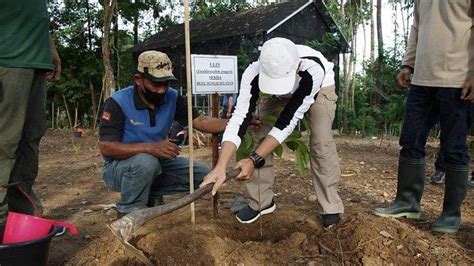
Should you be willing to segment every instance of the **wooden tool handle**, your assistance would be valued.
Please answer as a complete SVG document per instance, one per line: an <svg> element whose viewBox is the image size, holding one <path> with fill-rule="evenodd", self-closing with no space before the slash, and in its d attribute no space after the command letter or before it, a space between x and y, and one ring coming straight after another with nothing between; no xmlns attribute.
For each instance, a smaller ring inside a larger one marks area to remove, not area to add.
<svg viewBox="0 0 474 266"><path fill-rule="evenodd" d="M132 212L112 223L109 227L116 236L121 238L123 241L127 241L135 230L137 228L141 226L148 221L159 216L170 213L185 206L211 192L214 183L210 183L196 190L192 193L170 203L158 206L139 210ZM226 181L234 178L240 173L240 169L230 171L226 175Z"/></svg>

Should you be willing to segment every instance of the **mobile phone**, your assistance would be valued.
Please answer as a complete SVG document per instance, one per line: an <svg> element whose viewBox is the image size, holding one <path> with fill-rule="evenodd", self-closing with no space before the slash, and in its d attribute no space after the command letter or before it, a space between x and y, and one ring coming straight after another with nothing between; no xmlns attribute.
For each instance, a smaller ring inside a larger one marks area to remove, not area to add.
<svg viewBox="0 0 474 266"><path fill-rule="evenodd" d="M169 139L169 141L177 145L179 145L183 143L184 139L184 135L178 135L173 138Z"/></svg>

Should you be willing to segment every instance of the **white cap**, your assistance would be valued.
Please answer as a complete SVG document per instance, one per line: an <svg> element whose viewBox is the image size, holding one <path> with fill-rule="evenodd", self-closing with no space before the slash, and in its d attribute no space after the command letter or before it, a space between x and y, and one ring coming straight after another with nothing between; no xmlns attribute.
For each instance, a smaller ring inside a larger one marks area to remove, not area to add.
<svg viewBox="0 0 474 266"><path fill-rule="evenodd" d="M259 60L260 65L259 74L259 87L262 92L273 95L284 95L290 93L294 87L296 76L296 72L299 65L299 54L296 45L290 40L283 38L272 38L264 43L261 49Z"/></svg>

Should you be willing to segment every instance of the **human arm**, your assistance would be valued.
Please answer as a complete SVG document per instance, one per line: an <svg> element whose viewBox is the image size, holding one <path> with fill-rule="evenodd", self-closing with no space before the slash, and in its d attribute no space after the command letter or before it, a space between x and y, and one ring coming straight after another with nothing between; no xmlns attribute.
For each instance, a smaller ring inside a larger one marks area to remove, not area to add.
<svg viewBox="0 0 474 266"><path fill-rule="evenodd" d="M205 116L201 115L199 111L195 108L192 108L193 123L193 127L198 130L202 132L211 133L221 133L224 131L228 121L228 119L222 119ZM182 95L178 95L176 106L176 110L174 119L182 125L187 127L188 121L187 101Z"/></svg>
<svg viewBox="0 0 474 266"><path fill-rule="evenodd" d="M227 107L228 109L226 114L226 118L230 118L232 115L232 111L235 104L235 102L234 95L230 95L232 96L229 96L228 101L228 107Z"/></svg>
<svg viewBox="0 0 474 266"><path fill-rule="evenodd" d="M396 78L398 85L403 88L408 88L411 83L411 77L414 71L415 66L416 54L418 39L419 15L419 0L415 0L414 9L413 22L411 28L406 50L404 58L402 62L402 66L400 71Z"/></svg>
<svg viewBox="0 0 474 266"><path fill-rule="evenodd" d="M49 80L59 80L61 72L61 60L57 50L56 47L55 43L51 35L50 35L49 39L50 41L51 57L52 55L53 70L47 72L46 78Z"/></svg>
<svg viewBox="0 0 474 266"><path fill-rule="evenodd" d="M151 143L139 143L127 144L117 141L99 141L99 148L102 154L102 155L116 159L125 159L137 154L143 153L147 153L160 158L175 159L179 154L180 150L179 146L167 140Z"/></svg>
<svg viewBox="0 0 474 266"><path fill-rule="evenodd" d="M474 102L474 70L472 67L474 64L474 51L470 50L469 54L470 56L469 62L468 64L470 67L468 72L468 76L463 86L461 95L461 99L466 100L473 102ZM474 42L474 8L474 4L471 4L470 17L471 15L472 21L471 34L473 37L470 38L470 42Z"/></svg>
<svg viewBox="0 0 474 266"><path fill-rule="evenodd" d="M461 99L469 101L473 103L474 103L474 77L473 77L469 79L464 83L461 95Z"/></svg>
<svg viewBox="0 0 474 266"><path fill-rule="evenodd" d="M199 115L199 116L193 119L193 127L198 130L202 132L211 133L222 133L225 129L228 122L228 119L222 119L210 117Z"/></svg>
<svg viewBox="0 0 474 266"><path fill-rule="evenodd" d="M236 107L231 118L228 123L223 136L221 152L217 163L213 170L205 177L201 185L201 187L209 183L216 182L211 193L215 194L220 186L224 183L225 177L225 170L228 163L239 146L240 146L241 140L244 136L249 125L251 124L259 95L258 80L258 63L256 62L248 67L243 73L240 87L240 92Z"/></svg>
<svg viewBox="0 0 474 266"><path fill-rule="evenodd" d="M403 88L407 88L410 86L411 82L411 77L413 73L413 69L410 67L406 66L402 66L398 75L397 76L396 80L398 85Z"/></svg>
<svg viewBox="0 0 474 266"><path fill-rule="evenodd" d="M257 155L264 158L273 152L277 147L283 143L286 139L294 130L299 120L303 118L305 114L314 103L323 81L325 74L321 66L318 63L317 65L313 65L304 71L300 71L299 74L301 78L298 89L293 93L292 97L288 102L281 113L275 124L263 141L257 148L255 151ZM242 169L242 171L236 178L240 180L246 180L250 178L254 170L254 161L247 158L240 161L236 165ZM306 65L309 61L305 61Z"/></svg>
<svg viewBox="0 0 474 266"><path fill-rule="evenodd" d="M288 137L295 128L298 122L304 115L308 111L320 89L324 76L324 71L321 66L314 64L314 65L299 73L301 76L300 86L295 92L285 107L273 128L261 144L257 147L256 152L260 157L266 157ZM208 174L204 180L203 185L213 182L216 182L213 188L213 194L217 191L225 178L225 167L230 159L221 155L215 169ZM249 179L255 169L253 161L248 158L240 160L237 164L235 168L240 168L241 172L236 178L239 180L245 180ZM231 120L231 122L238 110L239 106L242 102L240 96L237 103L237 107ZM236 145L234 151L239 147Z"/></svg>

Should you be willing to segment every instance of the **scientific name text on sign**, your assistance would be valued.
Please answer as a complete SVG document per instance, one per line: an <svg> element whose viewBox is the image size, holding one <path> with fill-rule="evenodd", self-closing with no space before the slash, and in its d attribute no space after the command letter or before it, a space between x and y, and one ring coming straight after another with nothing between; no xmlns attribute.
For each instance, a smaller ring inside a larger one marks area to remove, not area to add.
<svg viewBox="0 0 474 266"><path fill-rule="evenodd" d="M191 55L192 69L192 84L193 94L209 94L218 93L222 94L227 93L236 93L238 89L237 56L211 55L199 55L195 54Z"/></svg>

